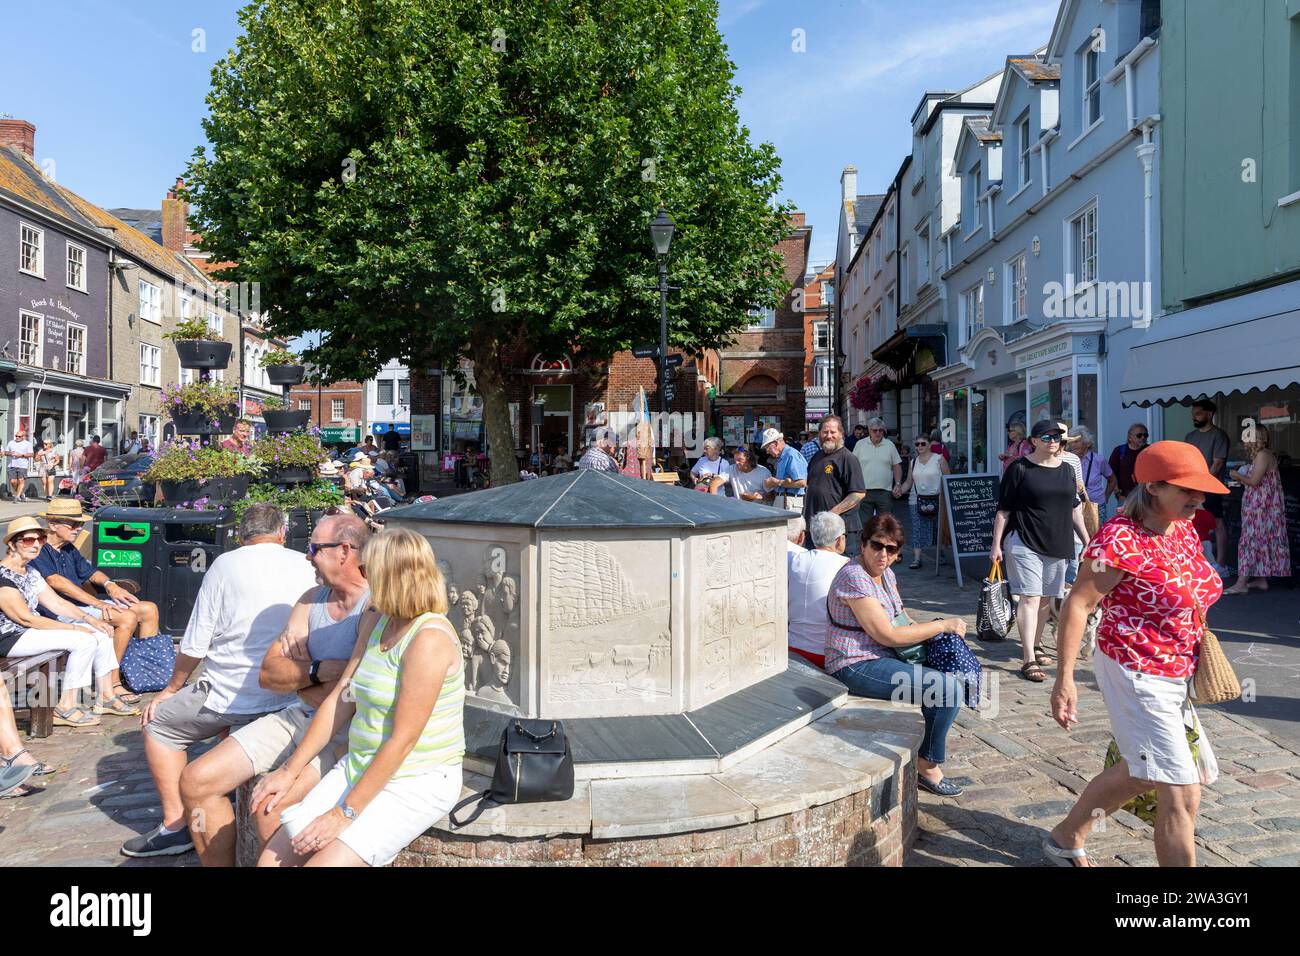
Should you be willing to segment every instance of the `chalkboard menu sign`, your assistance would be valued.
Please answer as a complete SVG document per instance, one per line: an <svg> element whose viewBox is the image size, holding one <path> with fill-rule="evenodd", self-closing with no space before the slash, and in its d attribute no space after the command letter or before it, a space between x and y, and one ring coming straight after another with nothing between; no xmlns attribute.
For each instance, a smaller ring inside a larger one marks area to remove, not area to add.
<svg viewBox="0 0 1300 956"><path fill-rule="evenodd" d="M1001 478L1000 474L975 474L971 475L943 475L944 497L958 586L963 586L960 558L965 557L987 555L992 549L992 532Z"/></svg>

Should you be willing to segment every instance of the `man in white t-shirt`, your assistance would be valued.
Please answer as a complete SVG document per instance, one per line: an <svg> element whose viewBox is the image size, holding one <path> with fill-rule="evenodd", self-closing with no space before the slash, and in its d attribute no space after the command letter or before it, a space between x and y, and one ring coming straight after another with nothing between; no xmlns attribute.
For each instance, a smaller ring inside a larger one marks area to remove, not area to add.
<svg viewBox="0 0 1300 956"><path fill-rule="evenodd" d="M805 524L802 515L795 514L787 520L787 570L789 570L790 563L796 555L806 553L805 542Z"/></svg>
<svg viewBox="0 0 1300 956"><path fill-rule="evenodd" d="M262 502L249 507L238 524L241 547L216 558L206 572L178 652L171 682L148 704L142 716L145 755L162 803L162 824L149 834L127 841L122 850L128 856L159 856L186 852L193 847L180 793L180 780L188 762L188 747L287 707L298 699L294 694L265 690L258 683L263 658L286 628L295 600L316 582L316 573L301 553L284 548L285 516L276 506ZM200 664L205 665L199 679L187 686L187 681Z"/></svg>
<svg viewBox="0 0 1300 956"><path fill-rule="evenodd" d="M824 651L828 628L827 597L834 578L849 559L844 555L848 537L843 519L833 512L827 511L813 515L811 532L814 548L795 555L790 560L788 570L788 641L790 649L819 667L824 667Z"/></svg>
<svg viewBox="0 0 1300 956"><path fill-rule="evenodd" d="M34 454L33 443L26 439L24 428L20 425L16 430L14 438L7 443L4 450L8 465L8 475L12 500L16 502L26 501L25 490L29 470Z"/></svg>

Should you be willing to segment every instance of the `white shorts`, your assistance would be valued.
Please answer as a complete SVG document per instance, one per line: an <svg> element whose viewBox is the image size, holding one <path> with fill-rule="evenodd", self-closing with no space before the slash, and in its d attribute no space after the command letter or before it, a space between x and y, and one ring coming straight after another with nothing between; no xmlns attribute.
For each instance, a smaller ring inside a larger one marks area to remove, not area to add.
<svg viewBox="0 0 1300 956"><path fill-rule="evenodd" d="M451 810L461 795L463 781L461 764L457 763L423 772L414 776L392 779L343 831L338 838L370 866L387 866L405 848ZM345 755L300 802L282 811L281 822L290 836L297 834L319 816L344 803L350 790L344 769Z"/></svg>
<svg viewBox="0 0 1300 956"><path fill-rule="evenodd" d="M1092 658L1094 670L1109 716L1114 737L1121 755L1128 765L1130 777L1160 783L1187 785L1213 782L1214 771L1209 771L1209 779L1204 776L1187 742L1185 715L1196 720L1188 699L1188 680L1143 674L1126 668L1099 650ZM1201 727L1199 745L1202 766L1216 767L1208 738Z"/></svg>

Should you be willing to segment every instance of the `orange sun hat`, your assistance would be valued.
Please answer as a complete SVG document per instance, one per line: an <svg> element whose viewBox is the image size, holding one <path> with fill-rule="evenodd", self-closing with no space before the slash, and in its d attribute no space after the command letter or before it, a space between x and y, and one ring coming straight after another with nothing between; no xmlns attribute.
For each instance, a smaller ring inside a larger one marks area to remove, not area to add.
<svg viewBox="0 0 1300 956"><path fill-rule="evenodd" d="M1165 482L1185 489L1214 494L1227 494L1230 490L1211 474L1201 452L1193 445L1180 441L1164 440L1149 445L1139 453L1134 464L1134 480L1141 483L1154 482Z"/></svg>

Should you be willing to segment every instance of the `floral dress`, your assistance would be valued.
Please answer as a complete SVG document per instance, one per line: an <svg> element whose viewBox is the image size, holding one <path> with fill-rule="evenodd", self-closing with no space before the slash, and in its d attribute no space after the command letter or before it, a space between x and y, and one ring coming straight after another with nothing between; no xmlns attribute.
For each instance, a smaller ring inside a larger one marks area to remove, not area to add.
<svg viewBox="0 0 1300 956"><path fill-rule="evenodd" d="M1258 485L1245 487L1242 500L1242 523L1238 554L1239 574L1244 577L1286 577L1292 575L1283 496L1278 470L1274 467Z"/></svg>

